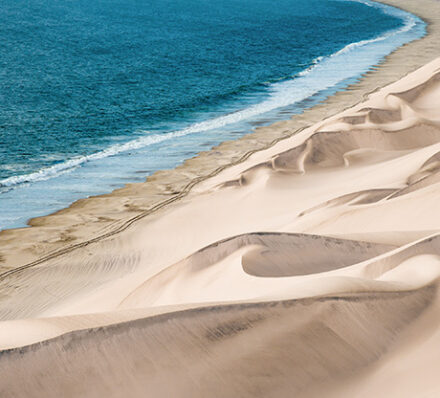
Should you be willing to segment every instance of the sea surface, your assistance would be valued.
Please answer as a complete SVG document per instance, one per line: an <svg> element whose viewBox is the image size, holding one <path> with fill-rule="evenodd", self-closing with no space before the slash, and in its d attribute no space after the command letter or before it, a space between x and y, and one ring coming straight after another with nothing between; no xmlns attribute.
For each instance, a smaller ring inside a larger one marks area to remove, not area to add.
<svg viewBox="0 0 440 398"><path fill-rule="evenodd" d="M223 141L237 138L252 131L256 125L269 123L299 113L352 83L396 48L425 34L425 23L418 18L401 10L369 1L325 0L2 0L0 7L0 229L25 226L29 218L46 214L67 206L76 199L108 192L129 182L140 182L156 170L173 168L184 160Z"/></svg>

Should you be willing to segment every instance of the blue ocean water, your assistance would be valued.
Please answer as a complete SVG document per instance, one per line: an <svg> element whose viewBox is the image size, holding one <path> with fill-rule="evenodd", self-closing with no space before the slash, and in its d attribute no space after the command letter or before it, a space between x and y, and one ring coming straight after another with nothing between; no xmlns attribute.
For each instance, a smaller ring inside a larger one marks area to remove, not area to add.
<svg viewBox="0 0 440 398"><path fill-rule="evenodd" d="M80 198L108 192L129 182L141 181L156 170L173 167L190 157L219 143L251 132L255 125L266 124L299 112L352 83L394 49L425 34L425 23L418 18L401 10L364 0L162 0L3 0L0 9L0 229L24 226L29 218L50 213Z"/></svg>

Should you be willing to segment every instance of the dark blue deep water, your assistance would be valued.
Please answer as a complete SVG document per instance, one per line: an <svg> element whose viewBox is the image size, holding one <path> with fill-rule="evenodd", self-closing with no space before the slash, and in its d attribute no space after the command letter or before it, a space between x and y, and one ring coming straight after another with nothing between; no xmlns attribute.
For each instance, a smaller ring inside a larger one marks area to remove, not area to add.
<svg viewBox="0 0 440 398"><path fill-rule="evenodd" d="M107 192L130 181L140 181L155 170L173 167L187 158L218 143L250 132L255 124L279 118L302 111L305 99L314 98L318 101L356 79L395 48L424 34L424 23L411 14L367 1L319 0L2 0L0 7L0 229L23 226L28 218L49 213L81 197Z"/></svg>

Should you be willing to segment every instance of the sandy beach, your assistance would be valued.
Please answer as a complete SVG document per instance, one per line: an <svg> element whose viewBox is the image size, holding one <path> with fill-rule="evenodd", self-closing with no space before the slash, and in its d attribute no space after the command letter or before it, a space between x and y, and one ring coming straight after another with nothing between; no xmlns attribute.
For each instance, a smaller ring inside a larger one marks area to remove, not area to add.
<svg viewBox="0 0 440 398"><path fill-rule="evenodd" d="M292 397L435 397L440 395L437 370L440 365L439 289L440 270L440 3L435 0L389 0L381 2L400 7L421 17L428 23L428 35L398 49L356 84L290 120L257 129L254 134L221 145L190 160L176 169L158 172L141 184L131 184L110 194L81 200L54 214L29 221L32 227L0 232L0 396L5 397Z"/></svg>

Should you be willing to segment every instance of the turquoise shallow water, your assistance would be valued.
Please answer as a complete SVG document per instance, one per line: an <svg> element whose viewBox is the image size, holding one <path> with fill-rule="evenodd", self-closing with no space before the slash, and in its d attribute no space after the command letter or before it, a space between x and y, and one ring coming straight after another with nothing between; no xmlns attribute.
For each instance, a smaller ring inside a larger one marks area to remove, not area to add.
<svg viewBox="0 0 440 398"><path fill-rule="evenodd" d="M249 133L256 124L266 123L298 113L352 82L397 47L423 35L425 24L413 15L368 1L296 0L271 0L148 0L97 0L92 2L83 0L3 0L0 14L0 229L23 226L30 217L46 214L66 206L78 198L108 192L128 182L143 181L146 175L160 169L174 167L185 159L224 141Z"/></svg>

